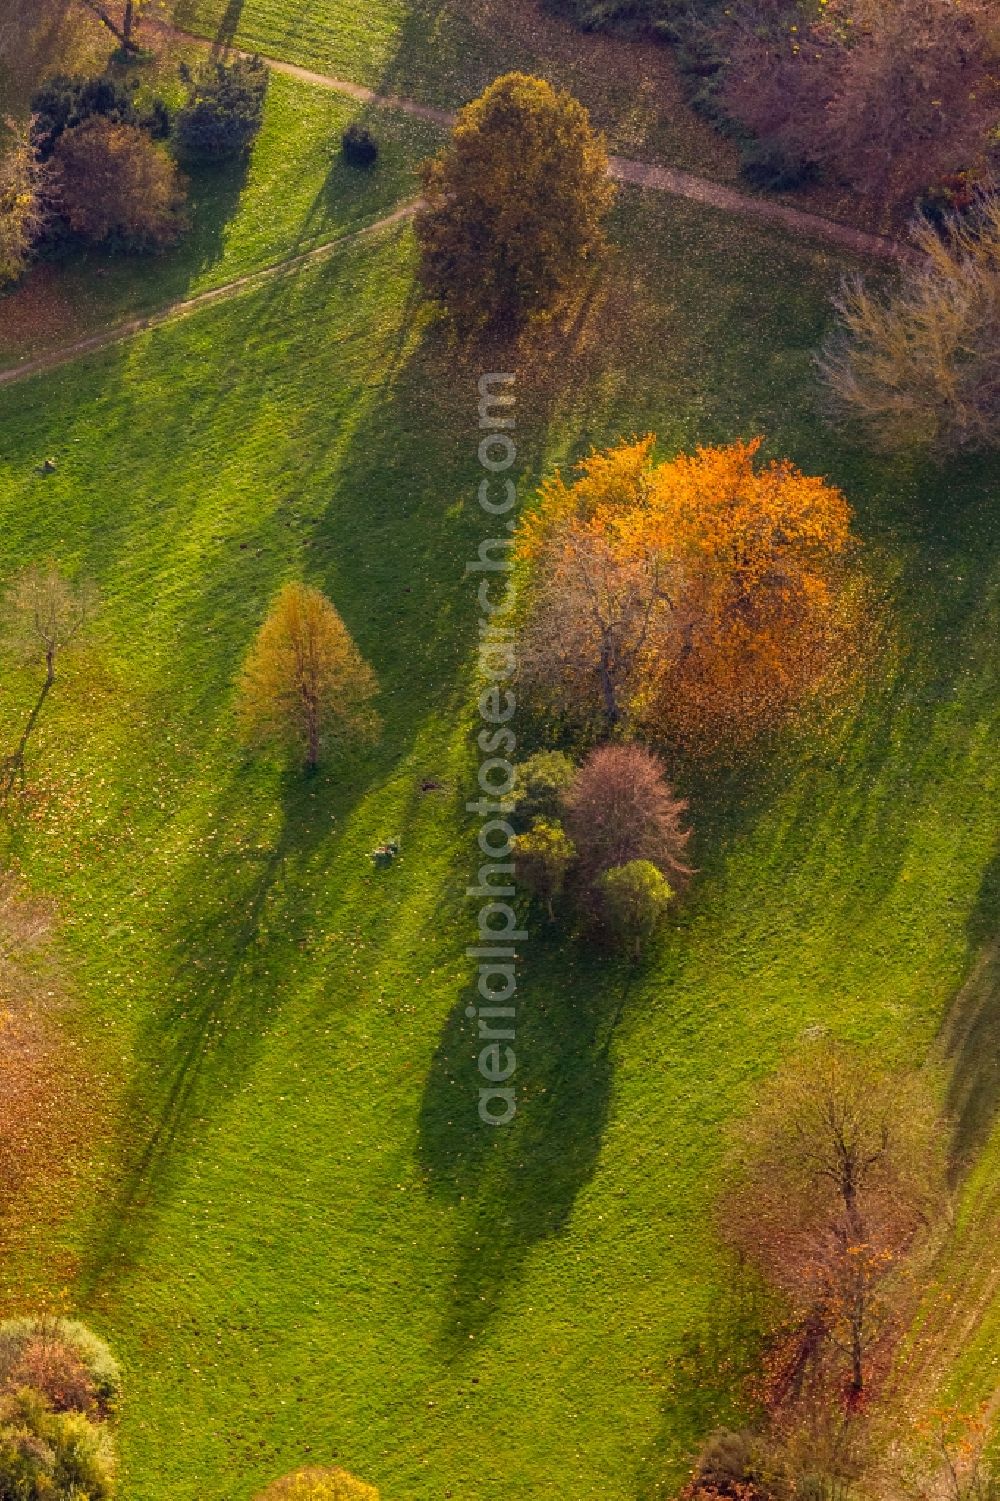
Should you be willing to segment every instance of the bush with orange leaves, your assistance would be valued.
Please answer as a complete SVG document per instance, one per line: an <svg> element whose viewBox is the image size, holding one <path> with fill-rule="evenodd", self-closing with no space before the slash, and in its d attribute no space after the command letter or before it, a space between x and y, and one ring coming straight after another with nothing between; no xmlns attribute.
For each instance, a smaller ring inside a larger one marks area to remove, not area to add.
<svg viewBox="0 0 1000 1501"><path fill-rule="evenodd" d="M522 677L548 710L606 735L625 725L693 752L743 745L790 720L803 706L840 688L858 660L856 644L863 590L853 560L850 507L841 492L821 478L804 475L787 460L758 463L762 439L705 449L657 465L653 460L654 437L648 436L587 457L569 484L558 471L541 489L540 503L521 523L517 551L524 573L526 604L520 655Z"/></svg>

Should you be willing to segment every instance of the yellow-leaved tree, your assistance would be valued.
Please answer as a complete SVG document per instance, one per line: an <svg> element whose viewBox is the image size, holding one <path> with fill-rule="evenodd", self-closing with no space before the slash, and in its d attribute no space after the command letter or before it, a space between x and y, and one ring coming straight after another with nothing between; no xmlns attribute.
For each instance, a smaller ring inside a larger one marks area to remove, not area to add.
<svg viewBox="0 0 1000 1501"><path fill-rule="evenodd" d="M850 565L852 546L849 505L838 489L782 460L758 465L759 438L654 464L651 435L587 458L570 484L558 473L542 487L539 505L524 517L517 538L528 600L520 651L522 675L553 711L615 731L623 722L694 750L742 742L776 726L853 662L860 584Z"/></svg>
<svg viewBox="0 0 1000 1501"><path fill-rule="evenodd" d="M581 291L604 247L603 221L613 198L604 139L590 125L588 113L572 95L528 74L510 73L499 78L461 112L449 144L424 168L424 206L416 222L422 252L421 279L428 294L447 313L460 337L467 338L480 331L516 333L524 324L551 316Z"/></svg>
<svg viewBox="0 0 1000 1501"><path fill-rule="evenodd" d="M374 739L381 723L372 703L379 689L375 674L359 652L336 608L318 589L291 581L276 596L243 664L238 691L238 709L245 736L251 743L281 745L302 755L307 769L316 769L325 744L332 739Z"/></svg>

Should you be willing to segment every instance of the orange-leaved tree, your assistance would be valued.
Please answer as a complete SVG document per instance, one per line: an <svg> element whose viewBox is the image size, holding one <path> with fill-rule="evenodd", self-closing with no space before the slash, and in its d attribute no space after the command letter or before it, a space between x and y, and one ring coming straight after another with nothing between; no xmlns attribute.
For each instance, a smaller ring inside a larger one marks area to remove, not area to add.
<svg viewBox="0 0 1000 1501"><path fill-rule="evenodd" d="M522 674L554 711L600 723L609 734L624 721L694 749L724 742L739 743L777 725L834 678L850 658L857 583L851 567L850 509L840 490L782 460L758 463L761 439L708 449L656 465L653 458L654 437L648 436L587 457L570 484L558 473L542 487L539 505L521 523L518 541L527 601L521 650Z"/></svg>
<svg viewBox="0 0 1000 1501"><path fill-rule="evenodd" d="M238 707L247 740L282 745L303 754L307 770L317 767L325 740L332 738L373 738L380 722L371 704L379 688L374 673L360 653L335 607L319 590L291 581L279 592L244 662L239 686Z"/></svg>

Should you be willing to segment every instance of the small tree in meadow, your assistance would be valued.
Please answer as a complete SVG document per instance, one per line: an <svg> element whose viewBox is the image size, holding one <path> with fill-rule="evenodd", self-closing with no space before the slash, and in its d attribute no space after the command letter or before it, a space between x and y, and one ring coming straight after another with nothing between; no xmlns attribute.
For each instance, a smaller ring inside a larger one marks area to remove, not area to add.
<svg viewBox="0 0 1000 1501"><path fill-rule="evenodd" d="M179 171L164 149L156 145L145 131L133 125L116 123L102 116L93 116L61 134L52 155L53 185L57 206L72 231L90 244L116 243L127 249L161 249L175 242L185 227L185 186Z"/></svg>
<svg viewBox="0 0 1000 1501"><path fill-rule="evenodd" d="M342 1469L313 1467L298 1471L273 1482L258 1496L257 1501L379 1501L379 1492L373 1487L357 1479Z"/></svg>
<svg viewBox="0 0 1000 1501"><path fill-rule="evenodd" d="M461 112L449 145L424 167L424 207L416 222L422 254L420 276L427 293L447 313L461 338L483 331L515 333L530 321L549 317L575 298L589 279L605 245L603 221L613 198L604 140L592 130L586 110L570 95L537 78L514 72L499 78Z"/></svg>
<svg viewBox="0 0 1000 1501"><path fill-rule="evenodd" d="M77 641L97 609L97 592L88 581L70 581L54 566L30 568L20 575L8 589L3 605L2 636L4 646L25 665L44 667L45 675L34 705L26 721L17 748L0 761L0 797L9 794L18 775L23 775L26 749L40 713L55 682L57 661Z"/></svg>
<svg viewBox="0 0 1000 1501"><path fill-rule="evenodd" d="M514 854L517 879L521 886L544 903L550 919L554 919L554 902L562 892L567 874L575 858L574 846L560 825L538 817L529 830L516 836L514 843Z"/></svg>
<svg viewBox="0 0 1000 1501"><path fill-rule="evenodd" d="M291 581L279 592L246 658L239 683L238 706L245 735L251 742L283 746L303 756L306 769L316 769L325 743L333 739L373 739L380 723L372 703L379 689L374 672L361 655L336 608L319 590Z"/></svg>
<svg viewBox="0 0 1000 1501"><path fill-rule="evenodd" d="M636 860L607 870L598 878L596 889L600 898L603 915L609 929L622 949L637 959L661 927L673 897L673 891L660 870L648 860Z"/></svg>
<svg viewBox="0 0 1000 1501"><path fill-rule="evenodd" d="M57 661L68 647L77 640L97 609L97 592L88 581L71 581L58 568L51 566L29 568L14 580L6 595L4 642L24 663L44 665L46 690L55 682Z"/></svg>
<svg viewBox="0 0 1000 1501"><path fill-rule="evenodd" d="M593 886L606 871L638 861L651 863L676 889L683 885L692 872L684 857L691 832L682 826L688 803L675 797L666 780L664 764L659 757L639 744L627 743L597 747L584 761L565 797L566 829L577 850L585 879Z"/></svg>

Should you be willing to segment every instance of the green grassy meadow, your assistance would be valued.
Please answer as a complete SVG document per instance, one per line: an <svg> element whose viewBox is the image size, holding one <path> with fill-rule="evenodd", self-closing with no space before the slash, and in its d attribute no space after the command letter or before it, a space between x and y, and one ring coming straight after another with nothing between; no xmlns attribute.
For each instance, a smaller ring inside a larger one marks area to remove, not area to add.
<svg viewBox="0 0 1000 1501"><path fill-rule="evenodd" d="M519 1113L508 1131L491 1133L477 1122L475 1048L466 1023L474 908L463 895L478 862L472 818L475 598L463 568L478 546L476 376L445 344L414 296L412 232L399 226L275 282L0 393L0 574L49 557L96 578L104 601L87 648L64 666L29 752L28 783L3 824L4 855L59 904L62 957L106 1126L86 1165L7 1209L0 1291L5 1311L61 1288L64 1302L111 1339L127 1370L121 1438L127 1501L248 1501L265 1480L300 1463L337 1462L381 1487L383 1501L513 1496L534 1501L647 1501L670 1493L707 1428L736 1411L741 1356L758 1318L751 1291L735 1291L711 1236L711 1201L724 1130L753 1087L807 1028L825 1025L905 1065L934 1053L949 1008L995 928L998 827L997 627L1000 542L995 473L984 463L940 471L877 464L836 443L816 414L810 360L842 262L684 202L625 194L617 211L618 258L608 291L558 358L522 370L517 405L522 493L549 467L626 433L656 430L663 453L764 431L770 449L842 484L894 611L898 642L856 712L822 739L713 776L675 768L692 806L698 879L659 951L638 971L550 933L534 916L520 984ZM386 732L374 752L339 759L311 781L240 751L231 710L233 677L272 594L293 575L326 589L379 675ZM1000 1146L982 1028L995 1040L997 1018L978 992L954 1056L955 1106L967 1153L991 1165ZM939 1275L957 1279L989 1167L974 1171ZM37 686L27 672L4 682L0 727L14 738ZM988 1363L970 1360L951 1377L971 1399L992 1391ZM341 109L273 81L272 108ZM366 853L397 833L401 861L376 873ZM256 233L248 199L236 220L245 247Z"/></svg>

